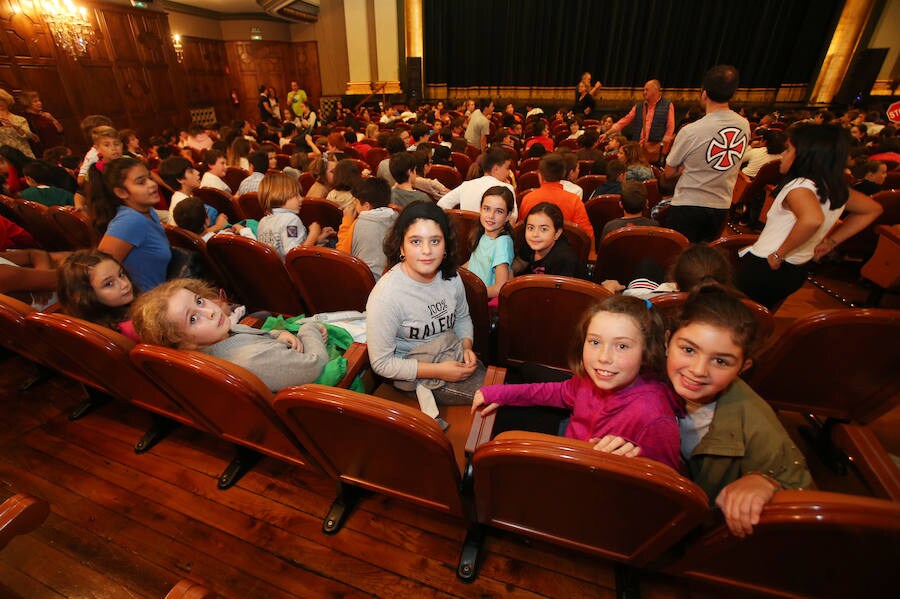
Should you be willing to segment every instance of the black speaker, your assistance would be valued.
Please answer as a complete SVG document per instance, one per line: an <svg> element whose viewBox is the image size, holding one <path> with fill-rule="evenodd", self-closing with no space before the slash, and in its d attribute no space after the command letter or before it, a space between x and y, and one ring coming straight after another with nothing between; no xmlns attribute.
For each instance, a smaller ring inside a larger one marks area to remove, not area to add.
<svg viewBox="0 0 900 599"><path fill-rule="evenodd" d="M839 90L833 99L833 103L845 106L850 105L860 105L866 102L888 52L888 48L871 48L859 51L855 55Z"/></svg>
<svg viewBox="0 0 900 599"><path fill-rule="evenodd" d="M422 57L407 57L406 71L407 75L406 88L407 98L409 103L416 102L421 102L423 95L423 84L422 61Z"/></svg>

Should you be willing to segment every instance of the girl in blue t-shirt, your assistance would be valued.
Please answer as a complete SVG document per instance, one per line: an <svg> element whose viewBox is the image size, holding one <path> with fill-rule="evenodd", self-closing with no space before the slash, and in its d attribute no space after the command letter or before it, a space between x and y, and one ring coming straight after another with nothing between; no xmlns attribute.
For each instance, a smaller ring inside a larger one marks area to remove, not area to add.
<svg viewBox="0 0 900 599"><path fill-rule="evenodd" d="M472 239L474 248L469 261L464 266L479 277L486 285L489 298L496 298L501 288L512 276L512 264L515 256L511 227L509 223L515 199L511 190L505 186L492 186L484 192L481 201L479 226L474 230Z"/></svg>
<svg viewBox="0 0 900 599"><path fill-rule="evenodd" d="M91 195L94 224L100 238L98 249L110 255L124 265L131 278L141 291L147 291L165 281L168 265L171 258L171 250L164 230L154 208L160 198L157 185L142 162L129 157L122 157L103 164L102 176L91 176Z"/></svg>

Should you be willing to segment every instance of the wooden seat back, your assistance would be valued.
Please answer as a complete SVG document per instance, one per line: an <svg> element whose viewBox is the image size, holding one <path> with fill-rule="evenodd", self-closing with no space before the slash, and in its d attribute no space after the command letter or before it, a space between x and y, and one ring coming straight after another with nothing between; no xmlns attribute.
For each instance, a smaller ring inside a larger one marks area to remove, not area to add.
<svg viewBox="0 0 900 599"><path fill-rule="evenodd" d="M690 245L688 240L680 233L674 230L660 227L629 226L610 232L601 240L597 250L597 260L594 272L594 281L601 282L608 279L617 280L624 284L634 279L638 265L644 260L649 259L654 261L665 270L671 265L681 251Z"/></svg>
<svg viewBox="0 0 900 599"><path fill-rule="evenodd" d="M687 299L689 294L685 292L663 293L655 295L649 299L657 310L659 310L667 324L672 323ZM770 338L774 331L775 324L773 315L767 308L745 297L742 302L752 311L758 322L758 339L763 343Z"/></svg>
<svg viewBox="0 0 900 599"><path fill-rule="evenodd" d="M26 328L26 317L36 311L32 306L10 296L0 294L0 345L20 355L33 362L46 365L47 361L46 353L53 350L44 346L39 339L35 339L30 330Z"/></svg>
<svg viewBox="0 0 900 599"><path fill-rule="evenodd" d="M323 247L297 247L288 252L285 258L286 269L307 308L313 313L353 310L364 312L369 295L375 284L375 278L367 264L358 258L337 250Z"/></svg>
<svg viewBox="0 0 900 599"><path fill-rule="evenodd" d="M236 223L243 220L244 216L239 207L230 195L222 190L210 187L199 187L192 192L193 196L198 198L219 212L226 214L229 223Z"/></svg>
<svg viewBox="0 0 900 599"><path fill-rule="evenodd" d="M753 533L743 538L733 536L724 525L712 530L688 545L684 557L667 568L670 573L698 581L726 586L746 594L786 597L811 597L834 598L883 596L888 589L896 589L900 583L900 570L896 566L900 545L900 503L851 495L813 491L778 491L762 512L759 523L753 526Z"/></svg>
<svg viewBox="0 0 900 599"><path fill-rule="evenodd" d="M387 149L379 147L372 147L366 155L366 161L370 168L373 174L375 174L381 162L389 156Z"/></svg>
<svg viewBox="0 0 900 599"><path fill-rule="evenodd" d="M502 433L476 450L473 458L474 488L477 518L480 523L532 537L608 559L635 565L643 565L662 554L698 525L708 514L708 498L702 489L667 466L646 458L628 458L596 451L586 442L541 434L515 431Z"/></svg>
<svg viewBox="0 0 900 599"><path fill-rule="evenodd" d="M470 315L474 330L473 349L484 364L492 364L491 337L491 319L488 304L488 296L487 289L483 281L476 275L467 269L460 267L458 273L462 280L465 290Z"/></svg>
<svg viewBox="0 0 900 599"><path fill-rule="evenodd" d="M747 381L758 393L776 408L844 420L866 423L889 411L900 399L900 378L896 367L900 364L900 346L894 341L900 337L900 310L872 309L841 309L822 311L796 320L779 338L777 343L760 355Z"/></svg>
<svg viewBox="0 0 900 599"><path fill-rule="evenodd" d="M17 199L14 204L23 226L32 236L41 248L47 251L60 251L73 249L57 224L48 217L48 208L42 204L22 199Z"/></svg>
<svg viewBox="0 0 900 599"><path fill-rule="evenodd" d="M579 177L575 182L575 184L581 187L583 191L583 198L589 198L591 194L598 187L606 183L606 175L597 175L587 174Z"/></svg>
<svg viewBox="0 0 900 599"><path fill-rule="evenodd" d="M472 159L467 154L459 152L451 152L451 158L457 171L460 173L461 177L465 178L472 163Z"/></svg>
<svg viewBox="0 0 900 599"><path fill-rule="evenodd" d="M460 475L450 441L434 420L416 409L397 403L343 389L318 385L303 385L282 390L275 397L274 408L290 430L302 443L321 467L336 480L460 517L464 514L459 491Z"/></svg>
<svg viewBox="0 0 900 599"><path fill-rule="evenodd" d="M211 258L227 276L231 283L231 288L247 307L249 314L260 309L287 315L296 315L306 312L306 307L291 280L281 258L275 250L267 245L238 235L221 235L211 238L207 244L207 250Z"/></svg>
<svg viewBox="0 0 900 599"><path fill-rule="evenodd" d="M624 217L624 212L620 204L621 200L621 194L604 194L589 199L584 206L594 232L595 238L595 251L599 251L599 247L602 236L603 229L607 223L618 218Z"/></svg>
<svg viewBox="0 0 900 599"><path fill-rule="evenodd" d="M313 223L319 223L321 227L331 226L336 232L340 227L343 216L343 211L331 202L323 198L306 198L303 201L299 211L299 216L301 220L307 228Z"/></svg>
<svg viewBox="0 0 900 599"><path fill-rule="evenodd" d="M250 176L250 172L240 167L228 166L226 172L223 178L225 182L231 189L233 193L236 193L242 181Z"/></svg>
<svg viewBox="0 0 900 599"><path fill-rule="evenodd" d="M28 316L28 326L45 346L53 348L53 352L48 353L49 365L71 378L108 394L118 399L195 428L207 429L203 416L191 410L158 390L130 361L129 352L135 344L132 340L105 327L63 314L44 314L35 312Z"/></svg>
<svg viewBox="0 0 900 599"><path fill-rule="evenodd" d="M257 192L247 192L237 197L237 202L245 218L257 220L261 220L265 214L259 199Z"/></svg>
<svg viewBox="0 0 900 599"><path fill-rule="evenodd" d="M309 460L302 446L286 429L271 407L272 393L256 375L232 363L195 351L186 351L141 344L131 351L132 362L169 397L197 413L203 414L210 426L209 431L223 439L275 458L309 468Z"/></svg>
<svg viewBox="0 0 900 599"><path fill-rule="evenodd" d="M478 212L455 209L445 210L449 218L455 233L456 239L456 255L457 263L461 265L468 261L473 250L471 239L474 230L478 227L480 220L480 215Z"/></svg>
<svg viewBox="0 0 900 599"><path fill-rule="evenodd" d="M578 322L590 306L611 294L599 285L578 279L553 275L525 275L511 280L502 287L499 296L498 352L495 360L502 366L518 365L527 361L562 370L569 370L568 357L572 338Z"/></svg>
<svg viewBox="0 0 900 599"><path fill-rule="evenodd" d="M432 165L428 173L429 177L437 180L449 189L453 189L460 185L462 181L462 175L453 167L442 165Z"/></svg>
<svg viewBox="0 0 900 599"><path fill-rule="evenodd" d="M740 257L738 253L743 248L753 245L760 236L757 234L738 234L721 237L711 242L709 245L723 252L729 260L736 273L740 263Z"/></svg>
<svg viewBox="0 0 900 599"><path fill-rule="evenodd" d="M67 207L53 206L48 209L46 216L53 224L55 228L63 237L67 246L72 249L88 249L95 246L97 242L94 231L89 218L84 212L73 210Z"/></svg>

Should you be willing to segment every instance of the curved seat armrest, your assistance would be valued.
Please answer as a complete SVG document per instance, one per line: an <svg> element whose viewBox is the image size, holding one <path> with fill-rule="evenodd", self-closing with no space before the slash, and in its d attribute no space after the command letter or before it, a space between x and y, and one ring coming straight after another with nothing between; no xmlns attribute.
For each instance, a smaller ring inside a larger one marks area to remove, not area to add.
<svg viewBox="0 0 900 599"><path fill-rule="evenodd" d="M832 438L835 444L846 453L856 467L874 495L894 501L900 501L900 470L872 431L867 427L858 425L841 423L832 430Z"/></svg>
<svg viewBox="0 0 900 599"><path fill-rule="evenodd" d="M40 526L50 514L49 504L44 500L25 494L18 494L9 498L0 505L0 549L4 548L15 536L29 533Z"/></svg>
<svg viewBox="0 0 900 599"><path fill-rule="evenodd" d="M496 411L485 416L479 411L473 414L469 432L465 446L465 454L470 457L478 447L491 439L493 427L496 416ZM485 375L483 386L503 384L506 374L506 369L501 367L489 366Z"/></svg>
<svg viewBox="0 0 900 599"><path fill-rule="evenodd" d="M355 342L345 351L344 356L347 360L347 371L337 386L343 388L348 388L358 374L365 368L369 366L369 358L366 344Z"/></svg>
<svg viewBox="0 0 900 599"><path fill-rule="evenodd" d="M900 244L900 225L878 225L876 228L876 233L885 237L896 243Z"/></svg>
<svg viewBox="0 0 900 599"><path fill-rule="evenodd" d="M170 590L164 599L215 599L218 597L217 593L208 589L202 585L187 579L182 579Z"/></svg>

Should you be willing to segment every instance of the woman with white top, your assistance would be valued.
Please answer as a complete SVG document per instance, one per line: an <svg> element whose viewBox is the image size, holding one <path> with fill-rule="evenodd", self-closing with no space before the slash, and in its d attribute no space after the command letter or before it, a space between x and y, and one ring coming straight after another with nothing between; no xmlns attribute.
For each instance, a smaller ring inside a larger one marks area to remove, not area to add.
<svg viewBox="0 0 900 599"><path fill-rule="evenodd" d="M788 130L788 141L782 157L780 170L785 175L782 182L775 190L776 197L768 212L766 225L755 244L743 252L737 276L737 285L748 297L772 310L803 285L807 271L805 264L812 259L818 260L842 242L870 225L882 212L882 207L866 196L849 188L844 172L849 148L849 139L846 131L837 125L817 125L802 123ZM833 227L843 212L846 216L841 224Z"/></svg>

